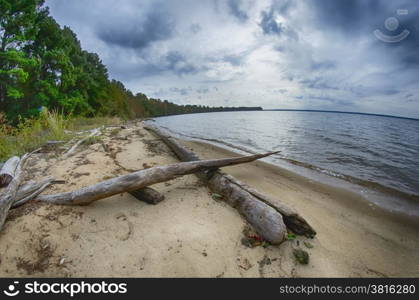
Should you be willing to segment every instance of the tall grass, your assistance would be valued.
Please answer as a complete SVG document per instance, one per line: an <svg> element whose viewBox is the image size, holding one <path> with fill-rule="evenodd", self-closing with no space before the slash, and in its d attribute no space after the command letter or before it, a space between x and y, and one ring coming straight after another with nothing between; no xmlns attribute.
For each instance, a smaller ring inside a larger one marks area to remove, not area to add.
<svg viewBox="0 0 419 300"><path fill-rule="evenodd" d="M120 119L109 117L87 118L75 118L67 117L57 111L51 111L44 109L37 118L21 119L16 127L8 126L4 118L0 114L0 162L6 160L14 155L21 155L27 152L34 150L49 141L67 141L74 136L73 131L80 131L98 127L104 125L116 124L120 122Z"/></svg>

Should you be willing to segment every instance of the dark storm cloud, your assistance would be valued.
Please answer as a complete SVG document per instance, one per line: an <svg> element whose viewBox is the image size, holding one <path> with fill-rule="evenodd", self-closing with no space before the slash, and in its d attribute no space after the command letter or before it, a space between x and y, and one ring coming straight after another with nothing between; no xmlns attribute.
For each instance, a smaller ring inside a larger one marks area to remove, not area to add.
<svg viewBox="0 0 419 300"><path fill-rule="evenodd" d="M227 3L229 10L229 12L239 20L239 21L244 22L248 20L249 18L248 14L243 10L241 6L242 4L242 0L228 0Z"/></svg>
<svg viewBox="0 0 419 300"><path fill-rule="evenodd" d="M349 34L355 34L362 30L370 31L372 25L374 25L376 19L382 18L382 16L386 9L382 4L390 1L374 0L337 0L322 0L320 1L308 1L309 4L317 19L318 25L329 30L341 30Z"/></svg>
<svg viewBox="0 0 419 300"><path fill-rule="evenodd" d="M279 15L286 16L290 8L292 8L295 2L287 0L273 0L269 8L261 12L261 19L260 26L264 34L275 34L279 35L284 31L284 27L282 23L278 22L276 17Z"/></svg>
<svg viewBox="0 0 419 300"><path fill-rule="evenodd" d="M108 44L115 45L125 48L141 49L145 48L154 42L167 39L172 36L174 27L174 22L168 12L157 8L151 10L142 18L136 16L129 18L125 17L120 19L117 24L110 22L106 24L101 24L99 28L97 28L97 36L104 42Z"/></svg>
<svg viewBox="0 0 419 300"><path fill-rule="evenodd" d="M199 68L188 61L184 55L177 51L172 51L167 54L165 58L167 63L165 69L168 70L172 71L176 74L178 75L191 74L198 72Z"/></svg>
<svg viewBox="0 0 419 300"><path fill-rule="evenodd" d="M276 11L272 8L267 11L262 11L261 16L262 17L260 25L264 34L279 34L283 31L283 27L282 24L277 22L275 17Z"/></svg>
<svg viewBox="0 0 419 300"><path fill-rule="evenodd" d="M371 36L371 32L378 29L384 34L391 37L401 33L405 28L411 33L402 42L394 43L385 43L375 38L375 46L378 48L385 48L388 54L399 60L403 65L403 67L410 67L419 65L419 57L418 53L419 43L419 15L418 2L412 1L395 1L373 0L368 1L360 0L344 0L340 1L330 0L317 1L309 2L316 18L316 25L328 31L338 31L343 35L349 38L364 36L365 37ZM399 21L399 25L397 29L393 31L389 31L385 26L385 20L390 17L394 17ZM406 10L407 14L397 13L401 10Z"/></svg>
<svg viewBox="0 0 419 300"><path fill-rule="evenodd" d="M184 55L177 51L169 51L169 52L157 58L151 61L149 56L144 55L143 62L135 64L128 63L123 63L120 61L115 62L115 65L112 65L113 70L117 73L118 77L128 80L130 78L138 78L152 76L158 76L169 73L174 74L178 76L182 76L190 74L194 74L205 69L205 67L198 66L188 61L188 60ZM137 55L141 57L142 53Z"/></svg>
<svg viewBox="0 0 419 300"><path fill-rule="evenodd" d="M52 14L61 25L68 25L76 32L84 48L99 54L108 68L111 77L122 81L135 92L144 92L153 97L160 92L169 100L194 102L200 96L211 105L223 105L224 99L230 99L232 105L265 105L269 108L278 107L278 96L282 105L294 108L312 108L344 109L353 104L352 110L402 114L419 116L417 79L419 75L419 2L406 0L235 0L213 0L201 1L183 0L170 1L156 0L126 0L115 3L111 0L47 0ZM406 39L398 43L385 43L375 37L373 31L377 29L389 36L397 35L406 29L410 32ZM389 31L383 22L390 17L396 17L400 22L398 30ZM396 14L398 9L406 9L409 13L402 15Z"/></svg>

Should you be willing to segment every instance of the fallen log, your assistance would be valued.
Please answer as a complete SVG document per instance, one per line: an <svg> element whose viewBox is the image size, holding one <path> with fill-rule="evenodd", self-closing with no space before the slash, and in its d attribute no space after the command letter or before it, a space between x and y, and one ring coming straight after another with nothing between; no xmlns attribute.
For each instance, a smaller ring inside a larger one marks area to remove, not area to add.
<svg viewBox="0 0 419 300"><path fill-rule="evenodd" d="M154 189L149 187L147 187L129 192L130 194L136 198L141 201L143 201L149 204L153 204L154 205L159 203L165 199L164 195L160 193Z"/></svg>
<svg viewBox="0 0 419 300"><path fill-rule="evenodd" d="M0 198L0 229L1 229L6 219L8 213L11 207L15 201L17 192L23 178L23 171L26 163L31 154L40 150L40 148L30 153L25 154L20 158L18 163L13 174L12 175L12 179L5 189L1 191Z"/></svg>
<svg viewBox="0 0 419 300"><path fill-rule="evenodd" d="M153 184L170 180L180 176L211 169L214 169L225 166L230 166L250 162L270 155L274 153L261 154L232 158L209 160L205 160L193 162L184 162L163 166L154 167L142 170L125 175L117 177L92 185L70 192L48 195L40 195L35 198L37 200L55 204L70 205L87 205L95 201L117 194L125 192L129 192L140 189Z"/></svg>
<svg viewBox="0 0 419 300"><path fill-rule="evenodd" d="M20 160L20 158L16 156L14 156L7 160L4 164L0 170L0 187L6 187L12 180L14 176L15 172Z"/></svg>
<svg viewBox="0 0 419 300"><path fill-rule="evenodd" d="M278 221L278 214L280 215L287 228L297 234L312 237L316 234L315 230L309 225L307 221L296 212L278 199L273 199L261 193L232 177L217 170L215 170L197 173L200 178L204 180L213 191L223 196L227 203L234 207L236 207L239 211L261 236L272 243L277 243L281 241L282 223ZM181 145L168 133L164 130L154 125L146 124L145 128L153 132L164 141L180 160L185 161L195 161L200 160L198 156Z"/></svg>
<svg viewBox="0 0 419 300"><path fill-rule="evenodd" d="M51 177L47 177L44 181L38 183L33 181L30 181L20 186L16 194L15 199L11 207L12 209L18 207L35 198L47 188L53 184L63 184L66 182L62 180L55 180Z"/></svg>
<svg viewBox="0 0 419 300"><path fill-rule="evenodd" d="M283 217L285 223L288 228L296 234L301 235L312 238L316 235L315 231L308 222L293 209L286 205L278 199L270 197L266 195L261 193L255 189L240 181L228 174L224 174L224 176L227 180L245 190L258 199L263 202L272 207L280 213Z"/></svg>

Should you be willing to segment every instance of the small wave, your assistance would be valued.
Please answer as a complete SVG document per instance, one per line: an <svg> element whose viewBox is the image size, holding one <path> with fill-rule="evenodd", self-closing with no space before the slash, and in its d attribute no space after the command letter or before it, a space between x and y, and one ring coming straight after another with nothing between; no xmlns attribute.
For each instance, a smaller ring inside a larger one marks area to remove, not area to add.
<svg viewBox="0 0 419 300"><path fill-rule="evenodd" d="M276 140L273 134L257 135L253 134L255 141L228 139L222 139L215 132L209 137L202 137L208 132L197 126L194 131L189 128L184 128L183 132L176 132L169 128L163 127L181 138L191 139L210 143L244 154L254 154L261 151L269 151L273 149L264 149L257 143L261 141L264 148L271 142L273 146L275 141L282 141L273 148L284 151L267 160L282 167L287 163L289 168L293 165L348 182L383 194L392 196L419 204L419 195L416 191L414 186L402 185L406 181L407 171L401 174L396 174L394 170L404 169L411 170L412 163L408 164L408 159L412 159L413 164L417 161L407 156L402 163L397 159L401 156L396 153L392 155L385 155L390 151L399 150L399 145L393 141L383 141L379 139L369 139L357 135L355 140L351 143L352 135L348 134L337 136L338 131L332 132L327 136L324 129L316 131L316 128L301 127L291 125L295 127L286 130L292 130L294 134L292 140L283 140L283 136L278 135ZM233 135L233 129L237 130L237 136L249 136L252 128L234 128L228 132ZM323 146L328 147L333 144L331 155L325 154L328 148L320 148ZM302 161L308 159L312 164ZM393 172L386 170L389 166ZM393 163L392 158L397 158ZM380 137L380 131L376 135ZM318 147L313 149L313 145ZM393 145L394 149L388 145ZM313 151L314 155L309 151Z"/></svg>
<svg viewBox="0 0 419 300"><path fill-rule="evenodd" d="M351 183L384 193L418 203L419 203L419 195L405 192L391 187L389 187L374 181L365 180L352 176L335 172L330 170L326 169L307 163L291 159L283 158L282 159L294 165L312 170L337 178L344 180Z"/></svg>

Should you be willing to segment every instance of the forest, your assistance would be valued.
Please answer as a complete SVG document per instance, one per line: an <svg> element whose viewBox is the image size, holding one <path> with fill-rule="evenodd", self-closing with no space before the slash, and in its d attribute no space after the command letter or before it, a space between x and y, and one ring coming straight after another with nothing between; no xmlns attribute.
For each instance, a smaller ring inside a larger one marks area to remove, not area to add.
<svg viewBox="0 0 419 300"><path fill-rule="evenodd" d="M0 115L11 124L17 124L20 119L35 117L39 115L43 108L58 111L65 115L89 117L98 116L118 116L125 119L188 113L242 110L262 110L258 107L249 108L245 107L234 108L201 106L195 105L177 105L166 100L152 99L141 93L134 94L124 87L123 83L109 78L108 71L98 55L82 49L80 42L74 32L67 26L62 27L50 16L49 11L43 0L0 0Z"/></svg>

